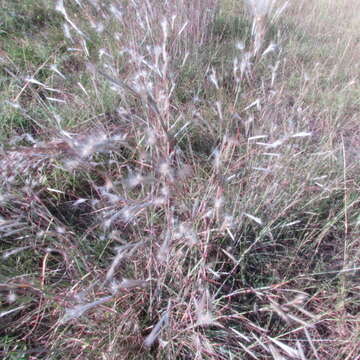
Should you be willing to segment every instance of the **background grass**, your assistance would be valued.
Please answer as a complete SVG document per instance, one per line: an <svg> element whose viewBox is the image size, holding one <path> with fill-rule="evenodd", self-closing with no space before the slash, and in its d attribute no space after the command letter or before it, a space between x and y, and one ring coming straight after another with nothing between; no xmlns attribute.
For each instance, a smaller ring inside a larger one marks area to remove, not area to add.
<svg viewBox="0 0 360 360"><path fill-rule="evenodd" d="M346 3L325 0L292 2L280 12L285 2L278 1L273 9L257 6L251 1L175 1L164 4L156 0L140 2L94 1L2 1L0 19L0 252L0 352L3 359L317 359L356 359L359 355L359 233L358 195L359 37L357 33L359 6L354 0Z"/></svg>

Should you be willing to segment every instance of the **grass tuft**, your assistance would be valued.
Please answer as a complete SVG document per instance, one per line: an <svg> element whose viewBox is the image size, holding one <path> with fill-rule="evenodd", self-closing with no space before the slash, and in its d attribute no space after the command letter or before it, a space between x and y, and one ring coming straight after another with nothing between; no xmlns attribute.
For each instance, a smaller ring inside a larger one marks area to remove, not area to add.
<svg viewBox="0 0 360 360"><path fill-rule="evenodd" d="M358 135L357 117L358 97L356 11L352 7L327 0L292 3L285 1L178 1L138 0L12 1L0 0L4 11L0 16L1 31L0 66L0 357L4 359L209 359L355 359L358 355L360 327L358 285L359 264Z"/></svg>

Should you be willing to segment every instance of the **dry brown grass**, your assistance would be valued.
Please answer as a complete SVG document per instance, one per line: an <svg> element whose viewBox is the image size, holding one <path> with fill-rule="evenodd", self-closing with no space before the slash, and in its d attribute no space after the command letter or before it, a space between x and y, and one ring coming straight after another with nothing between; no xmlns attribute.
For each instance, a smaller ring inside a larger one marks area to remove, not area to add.
<svg viewBox="0 0 360 360"><path fill-rule="evenodd" d="M282 1L273 10L248 12L242 7L240 29L229 13L231 2L216 10L216 1L172 2L165 4L155 0L104 3L79 1L73 4L57 1L57 8L68 27L62 39L68 50L54 53L26 77L22 68L12 68L11 54L7 54L6 74L14 74L3 108L27 116L32 133L13 128L0 152L0 227L2 257L0 281L1 303L1 355L6 359L268 359L356 359L359 344L359 243L357 137L357 90L355 12L331 1L300 1L281 12ZM46 114L34 120L28 109L35 104ZM349 28L333 26L334 13L340 25L349 24Z"/></svg>

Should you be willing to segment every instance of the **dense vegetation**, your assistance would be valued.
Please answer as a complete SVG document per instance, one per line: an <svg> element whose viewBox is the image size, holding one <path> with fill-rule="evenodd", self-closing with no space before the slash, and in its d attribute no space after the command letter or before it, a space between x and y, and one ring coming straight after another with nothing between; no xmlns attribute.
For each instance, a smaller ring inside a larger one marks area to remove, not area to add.
<svg viewBox="0 0 360 360"><path fill-rule="evenodd" d="M300 1L170 0L103 0L0 0L0 339L0 358L8 360L52 359L276 359L357 359L360 346L359 245L359 63L360 57L358 27L360 8L358 1L304 0Z"/></svg>

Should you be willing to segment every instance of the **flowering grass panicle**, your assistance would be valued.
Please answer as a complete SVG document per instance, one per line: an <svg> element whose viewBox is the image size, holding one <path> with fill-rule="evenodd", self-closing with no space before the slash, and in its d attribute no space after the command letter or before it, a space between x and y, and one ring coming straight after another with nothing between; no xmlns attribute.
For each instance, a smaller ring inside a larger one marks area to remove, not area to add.
<svg viewBox="0 0 360 360"><path fill-rule="evenodd" d="M356 157L357 134L356 38L349 29L340 33L334 24L337 14L345 24L356 24L354 12L329 0L292 2L263 0L231 1L87 0L44 2L14 0L3 4L5 9L1 14L3 48L0 52L0 140L0 352L2 358L91 359L307 359L355 359L358 354L360 327L357 273L359 269L358 163Z"/></svg>

